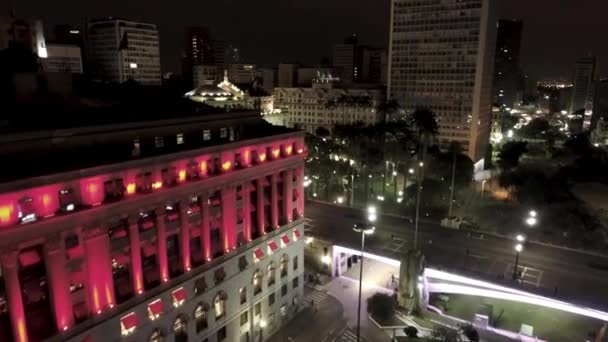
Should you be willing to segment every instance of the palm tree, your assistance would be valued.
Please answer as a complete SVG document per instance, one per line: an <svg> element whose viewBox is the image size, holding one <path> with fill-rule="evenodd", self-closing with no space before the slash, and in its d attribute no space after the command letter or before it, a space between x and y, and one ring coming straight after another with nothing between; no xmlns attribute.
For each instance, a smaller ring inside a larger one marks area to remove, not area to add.
<svg viewBox="0 0 608 342"><path fill-rule="evenodd" d="M378 113L382 114L382 121L387 123L391 121L397 120L399 119L395 116L401 111L401 107L398 101L393 99L390 99L378 105L376 109Z"/></svg>

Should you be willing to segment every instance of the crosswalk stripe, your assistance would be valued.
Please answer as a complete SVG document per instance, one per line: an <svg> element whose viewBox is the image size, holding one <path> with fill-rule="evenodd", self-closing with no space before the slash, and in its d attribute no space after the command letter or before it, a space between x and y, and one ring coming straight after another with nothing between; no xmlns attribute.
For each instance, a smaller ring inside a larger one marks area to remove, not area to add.
<svg viewBox="0 0 608 342"><path fill-rule="evenodd" d="M346 342L355 341L357 340L356 333L354 332L349 328L350 329L346 329L342 332L342 336L340 336L337 340L341 342ZM364 340L362 339L361 339L362 341Z"/></svg>
<svg viewBox="0 0 608 342"><path fill-rule="evenodd" d="M317 303L319 303L323 301L327 298L328 295L325 293L317 291L315 291L308 293L304 298L308 301L313 300Z"/></svg>

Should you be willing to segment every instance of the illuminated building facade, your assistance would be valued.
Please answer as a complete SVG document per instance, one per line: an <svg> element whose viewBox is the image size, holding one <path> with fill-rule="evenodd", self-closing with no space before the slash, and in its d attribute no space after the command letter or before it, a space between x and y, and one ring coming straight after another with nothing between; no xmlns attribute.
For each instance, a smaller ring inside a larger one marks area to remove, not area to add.
<svg viewBox="0 0 608 342"><path fill-rule="evenodd" d="M303 293L303 256L304 162L306 154L303 133L265 124L257 112L233 112L97 125L90 127L4 135L2 157L13 169L0 175L0 266L0 340L7 341L250 341L269 336L298 310Z"/></svg>
<svg viewBox="0 0 608 342"><path fill-rule="evenodd" d="M491 119L492 83L496 30L496 22L494 12L496 6L494 0L391 0L391 20L389 56L388 98L397 100L408 114L419 107L425 107L435 112L438 120L438 131L437 138L440 145L446 147L453 141L459 142L470 158L475 162L484 157L489 142Z"/></svg>

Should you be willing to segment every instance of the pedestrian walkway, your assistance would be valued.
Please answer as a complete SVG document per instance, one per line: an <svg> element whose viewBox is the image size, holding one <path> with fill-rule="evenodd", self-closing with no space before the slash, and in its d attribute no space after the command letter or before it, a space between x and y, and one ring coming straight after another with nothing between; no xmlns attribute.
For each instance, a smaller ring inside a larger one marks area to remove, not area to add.
<svg viewBox="0 0 608 342"><path fill-rule="evenodd" d="M314 301L315 305L318 306L320 305L327 299L328 295L326 292L312 289L304 296L304 303L308 305Z"/></svg>
<svg viewBox="0 0 608 342"><path fill-rule="evenodd" d="M339 342L356 342L357 340L356 331L348 327L346 329L342 331L341 336L340 336L334 341ZM359 341L365 341L362 337Z"/></svg>

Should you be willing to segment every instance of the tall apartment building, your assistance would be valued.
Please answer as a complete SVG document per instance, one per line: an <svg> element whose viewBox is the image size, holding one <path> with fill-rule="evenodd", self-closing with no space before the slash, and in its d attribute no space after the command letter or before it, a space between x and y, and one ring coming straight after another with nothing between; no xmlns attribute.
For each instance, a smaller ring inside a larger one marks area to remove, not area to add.
<svg viewBox="0 0 608 342"><path fill-rule="evenodd" d="M297 74L298 64L292 64L282 63L278 65L278 77L277 75L278 80L277 87L295 87L297 80Z"/></svg>
<svg viewBox="0 0 608 342"><path fill-rule="evenodd" d="M346 38L342 44L334 44L332 50L332 66L337 69L340 78L343 83L348 84L359 78L361 72L358 68L359 64L357 59L358 55L358 51L357 47L358 39L356 35Z"/></svg>
<svg viewBox="0 0 608 342"><path fill-rule="evenodd" d="M385 100L385 91L377 86L336 86L331 82L321 82L317 81L310 87L288 88L274 88L274 106L275 112L264 116L265 120L277 125L302 129L309 133L314 134L317 128L321 127L331 130L337 124L351 124L357 122L362 122L368 125L380 122L383 118L376 110L377 106Z"/></svg>
<svg viewBox="0 0 608 342"><path fill-rule="evenodd" d="M48 44L47 49L48 57L41 60L41 64L45 72L81 74L83 71L83 66L81 53L81 49L78 45Z"/></svg>
<svg viewBox="0 0 608 342"><path fill-rule="evenodd" d="M360 80L363 82L386 85L388 68L387 51L383 48L362 47L360 50Z"/></svg>
<svg viewBox="0 0 608 342"><path fill-rule="evenodd" d="M495 57L494 82L494 100L499 106L503 106L507 108L512 108L523 98L523 87L522 74L520 68L520 53L523 24L522 20L509 20L503 19L498 21Z"/></svg>
<svg viewBox="0 0 608 342"><path fill-rule="evenodd" d="M189 27L185 29L184 42L184 52L182 60L182 74L188 83L197 86L192 80L196 77L194 67L202 65L209 65L213 64L212 44L208 28L203 27Z"/></svg>
<svg viewBox="0 0 608 342"><path fill-rule="evenodd" d="M474 161L479 161L485 155L490 133L492 80L495 44L496 24L492 0L487 0L393 0L391 4L391 24L390 37L388 97L397 100L409 112L422 105L437 113L439 130L438 138L440 145L445 146L452 141L459 141L467 153Z"/></svg>
<svg viewBox="0 0 608 342"><path fill-rule="evenodd" d="M131 79L145 85L161 85L161 71L159 47L159 33L156 25L147 23L137 22L114 18L104 18L87 22L87 47L88 61L91 65L91 70L96 78L101 80L121 83Z"/></svg>
<svg viewBox="0 0 608 342"><path fill-rule="evenodd" d="M188 112L172 113L161 111L142 114L138 121L129 116L108 113L107 109L87 111L87 117L74 115L70 126L46 131L5 133L2 137L2 158L8 166L0 174L0 327L0 341L71 341L75 342L136 341L254 341L269 336L297 312L303 297L303 256L304 163L306 154L303 133L265 123L257 112L207 113ZM120 119L109 124L108 115Z"/></svg>
<svg viewBox="0 0 608 342"><path fill-rule="evenodd" d="M593 89L596 76L596 57L584 57L576 61L574 73L572 94L569 112L572 114L576 112L583 111L585 115L585 117L590 116L593 108Z"/></svg>

